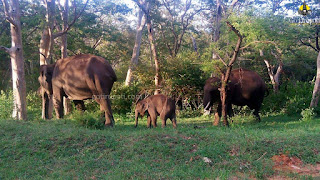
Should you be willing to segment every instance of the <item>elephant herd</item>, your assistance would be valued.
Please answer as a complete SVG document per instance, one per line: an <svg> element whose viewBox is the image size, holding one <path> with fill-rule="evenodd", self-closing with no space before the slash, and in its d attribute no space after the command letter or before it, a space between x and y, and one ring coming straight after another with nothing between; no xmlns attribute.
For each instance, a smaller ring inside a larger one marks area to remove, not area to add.
<svg viewBox="0 0 320 180"><path fill-rule="evenodd" d="M113 126L114 123L109 96L113 85L117 78L115 73L108 61L101 57L89 54L82 54L58 60L56 63L49 65L42 65L40 68L40 75L38 79L40 83L42 99L43 118L48 119L51 117L50 112L50 100L52 99L57 118L63 118L63 96L73 101L76 106L83 110L85 109L83 100L90 99L94 99L100 106L100 110L104 112L106 126ZM236 69L231 72L230 79L227 90L227 98L226 103L227 111L229 116L233 116L232 108L232 104L240 106L247 106L254 110L254 114L260 122L259 112L264 97L267 90L265 83L259 75L252 71L244 69ZM171 119L174 129L176 126L175 101L165 95L157 94L146 98L137 102L135 110L135 128L138 124L138 116L143 117L147 111L147 127L157 126L157 115L162 121L162 127L166 126L166 120ZM204 97L203 104L205 110L209 110L214 103L219 103L215 115L215 123L221 115L221 109L220 93L219 89L221 82L220 78L216 77L211 77L206 82L204 88Z"/></svg>

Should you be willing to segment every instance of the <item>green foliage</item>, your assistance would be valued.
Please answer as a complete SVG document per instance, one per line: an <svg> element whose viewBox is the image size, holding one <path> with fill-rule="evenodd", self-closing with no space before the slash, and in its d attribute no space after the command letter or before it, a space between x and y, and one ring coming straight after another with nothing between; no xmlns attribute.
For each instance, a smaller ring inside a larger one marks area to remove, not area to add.
<svg viewBox="0 0 320 180"><path fill-rule="evenodd" d="M98 129L103 129L104 127L105 118L101 116L103 114L98 114L101 112L90 112L88 111L82 112L77 111L71 114L73 115L71 116L72 120L73 120L80 125L87 128Z"/></svg>
<svg viewBox="0 0 320 180"><path fill-rule="evenodd" d="M112 89L111 96L112 107L112 111L117 114L125 114L132 111L133 107L134 104L137 99L137 97L139 90L138 86L134 84L130 86L124 86L122 82L120 83L115 83Z"/></svg>
<svg viewBox="0 0 320 180"><path fill-rule="evenodd" d="M185 108L187 109L179 110L177 114L178 118L192 118L199 117L203 115L203 109L201 108L193 110L192 108Z"/></svg>
<svg viewBox="0 0 320 180"><path fill-rule="evenodd" d="M315 118L317 114L316 113L314 109L312 108L307 108L303 110L302 110L300 114L301 114L302 118L302 120L311 120Z"/></svg>
<svg viewBox="0 0 320 180"><path fill-rule="evenodd" d="M0 92L0 119L10 119L13 107L13 100L12 91L6 92L5 93L2 89Z"/></svg>
<svg viewBox="0 0 320 180"><path fill-rule="evenodd" d="M300 114L302 110L307 108L310 104L311 100L313 85L307 82L299 82L299 81L295 83L290 82L287 84L282 84L278 93L274 93L269 90L270 91L270 95L264 99L264 101L262 107L262 112L265 113L279 112L288 114L289 115L293 115Z"/></svg>
<svg viewBox="0 0 320 180"><path fill-rule="evenodd" d="M198 63L199 59L198 54L194 52L188 52L179 54L176 58L169 59L162 65L168 68L163 69L163 76L165 80L165 85L164 89L170 94L176 97L181 96L185 96L189 97L198 94L203 88L205 79L206 79L205 75L201 68L200 64Z"/></svg>
<svg viewBox="0 0 320 180"><path fill-rule="evenodd" d="M27 109L28 113L27 115L29 120L39 120L41 119L42 107L42 99L41 95L37 94L37 92L31 91L27 94L26 100L27 98Z"/></svg>

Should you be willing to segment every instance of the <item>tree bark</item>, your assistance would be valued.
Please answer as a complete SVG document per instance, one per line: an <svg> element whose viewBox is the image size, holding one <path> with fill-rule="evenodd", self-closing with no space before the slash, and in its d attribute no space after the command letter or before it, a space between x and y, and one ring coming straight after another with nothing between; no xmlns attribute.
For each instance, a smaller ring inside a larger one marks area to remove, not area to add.
<svg viewBox="0 0 320 180"><path fill-rule="evenodd" d="M312 98L310 105L311 108L313 108L317 107L319 101L320 91L320 51L318 52L317 61L317 73L314 87L313 91Z"/></svg>
<svg viewBox="0 0 320 180"><path fill-rule="evenodd" d="M43 31L40 42L40 46L39 50L40 54L40 65L49 64L53 62L50 62L51 57L51 53L53 45L53 31L54 25L55 5L55 0L47 0L46 3L46 21L47 25L46 25L44 30Z"/></svg>
<svg viewBox="0 0 320 180"><path fill-rule="evenodd" d="M142 36L142 32L144 27L146 23L146 19L143 17L145 17L141 9L139 12L139 14L137 27L135 43L133 50L131 61L131 63L128 70L126 78L125 83L126 86L130 86L133 80L133 72L138 64L138 60L140 51L141 40Z"/></svg>
<svg viewBox="0 0 320 180"><path fill-rule="evenodd" d="M155 83L156 89L154 93L155 94L159 94L160 92L160 85L161 81L160 70L160 66L156 50L156 46L155 46L153 34L153 30L151 22L151 20L147 18L148 37L148 38L151 45L151 49L155 64Z"/></svg>
<svg viewBox="0 0 320 180"><path fill-rule="evenodd" d="M216 42L219 40L220 36L220 30L222 15L222 6L220 0L217 0L216 3L217 8L216 9L216 18L215 23L214 36L213 41Z"/></svg>
<svg viewBox="0 0 320 180"><path fill-rule="evenodd" d="M67 0L65 0L64 6L62 12L62 19L63 23L62 28L63 30L67 29L68 25L68 21L69 5L69 1ZM62 35L61 36L61 48L60 46L61 52L61 58L67 58L67 32ZM63 98L64 114L66 115L70 113L72 109L71 107L71 103L69 99L65 97Z"/></svg>
<svg viewBox="0 0 320 180"><path fill-rule="evenodd" d="M225 126L229 126L229 124L227 118L227 96L227 86L230 76L232 68L233 65L237 58L241 44L242 41L242 37L238 30L228 22L227 23L227 24L230 28L238 37L238 39L236 47L233 54L232 58L229 62L227 66L227 69L225 73L226 74L222 73L221 82L220 95L222 106L222 116L223 122ZM216 124L218 124L217 122Z"/></svg>
<svg viewBox="0 0 320 180"><path fill-rule="evenodd" d="M18 0L10 0L10 6L7 0L2 0L4 8L6 20L10 22L11 42L11 48L6 48L2 47L1 49L5 49L10 55L11 59L12 72L13 92L13 110L12 117L16 119L22 120L26 120L27 118L26 92L25 74L24 67L23 49L22 44L21 25L20 18L20 14L21 14Z"/></svg>
<svg viewBox="0 0 320 180"><path fill-rule="evenodd" d="M270 76L271 84L272 82L274 92L277 93L279 92L280 78L280 76L283 70L283 64L280 60L276 73L274 73L274 70L273 66L271 66L268 60L264 59L264 61L267 67L269 78ZM265 56L263 55L263 51L261 50L259 50L260 54L261 57Z"/></svg>

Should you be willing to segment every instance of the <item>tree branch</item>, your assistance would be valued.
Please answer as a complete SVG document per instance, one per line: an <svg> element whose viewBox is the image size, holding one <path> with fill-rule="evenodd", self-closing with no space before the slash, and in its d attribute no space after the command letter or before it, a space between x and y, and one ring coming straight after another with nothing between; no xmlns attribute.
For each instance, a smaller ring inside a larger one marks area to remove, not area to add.
<svg viewBox="0 0 320 180"><path fill-rule="evenodd" d="M6 52L10 54L11 53L11 49L3 46L0 46L0 50L4 50Z"/></svg>
<svg viewBox="0 0 320 180"><path fill-rule="evenodd" d="M302 44L310 47L316 51L318 52L320 51L309 43L306 43L301 40L303 39L300 39L300 41Z"/></svg>
<svg viewBox="0 0 320 180"><path fill-rule="evenodd" d="M243 36L242 38L242 36L238 30L237 29L236 30L234 26L230 24L231 23L227 21L226 24L227 22L227 24L230 28L238 37L238 39L236 47L234 51L233 56L231 60L228 65L228 66L232 66L237 57L238 53L239 52Z"/></svg>
<svg viewBox="0 0 320 180"><path fill-rule="evenodd" d="M63 35L67 33L78 19L81 16L85 9L87 5L89 0L87 0L84 6L78 15L76 13L76 4L75 7L75 12L73 21L69 24L68 24L67 28L62 31L55 34L53 34L53 39L54 39Z"/></svg>
<svg viewBox="0 0 320 180"><path fill-rule="evenodd" d="M9 6L7 0L2 0L4 8L5 18L6 20L14 26L17 26L16 22L14 20L10 15L9 10Z"/></svg>

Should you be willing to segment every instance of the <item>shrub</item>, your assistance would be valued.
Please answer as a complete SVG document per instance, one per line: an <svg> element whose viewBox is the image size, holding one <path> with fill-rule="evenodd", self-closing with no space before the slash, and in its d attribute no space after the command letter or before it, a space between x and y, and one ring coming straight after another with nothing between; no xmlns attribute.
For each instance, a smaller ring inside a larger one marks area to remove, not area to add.
<svg viewBox="0 0 320 180"><path fill-rule="evenodd" d="M12 91L5 92L1 90L0 93L0 119L6 119L11 117L11 115L13 107L13 98Z"/></svg>
<svg viewBox="0 0 320 180"><path fill-rule="evenodd" d="M115 84L112 89L111 97L112 105L112 110L114 113L121 114L125 114L132 111L132 107L136 99L136 95L140 94L139 93L139 89L138 86L134 84L131 86L124 86L121 81L121 83L115 83Z"/></svg>
<svg viewBox="0 0 320 180"><path fill-rule="evenodd" d="M75 120L78 124L87 128L99 129L103 129L104 127L105 118L100 117L100 112L90 112L88 111L82 112L77 111L72 114L71 118Z"/></svg>
<svg viewBox="0 0 320 180"><path fill-rule="evenodd" d="M312 108L307 108L303 110L302 110L300 114L301 114L302 118L302 120L310 120L315 118L316 114L314 109Z"/></svg>
<svg viewBox="0 0 320 180"><path fill-rule="evenodd" d="M308 82L303 82L297 81L299 82L290 82L287 84L283 84L280 89L279 93L274 93L269 90L270 92L269 96L267 96L264 100L262 107L262 112L265 113L280 112L285 113L289 115L300 114L302 110L307 108L309 106L311 99L313 86Z"/></svg>

